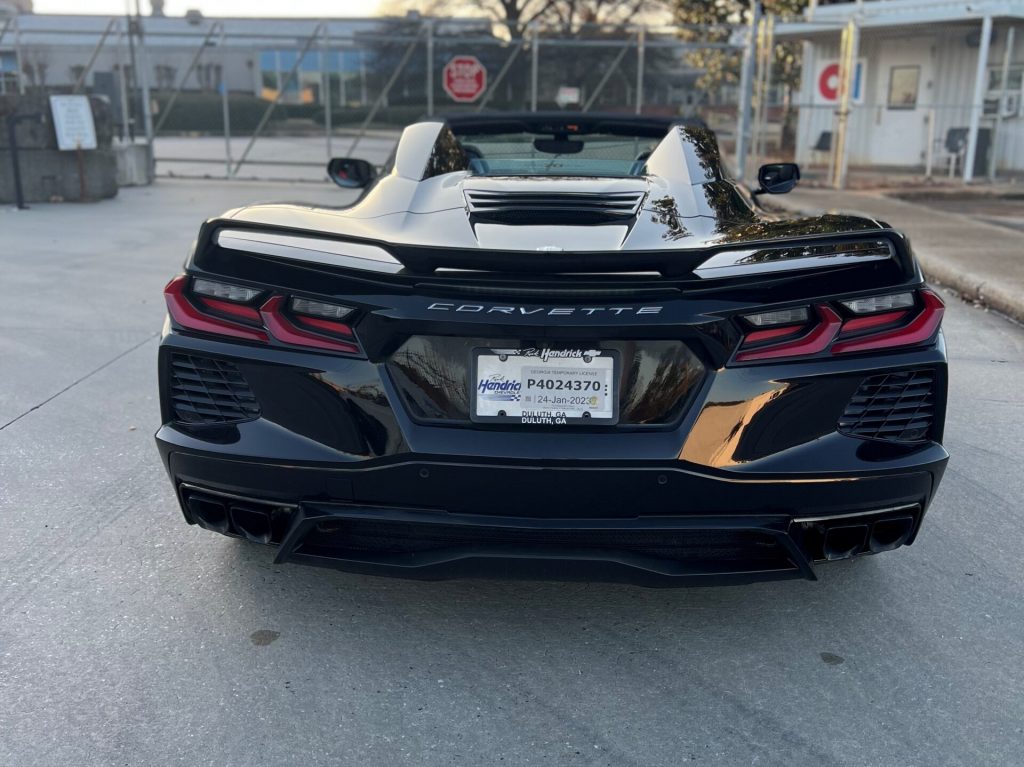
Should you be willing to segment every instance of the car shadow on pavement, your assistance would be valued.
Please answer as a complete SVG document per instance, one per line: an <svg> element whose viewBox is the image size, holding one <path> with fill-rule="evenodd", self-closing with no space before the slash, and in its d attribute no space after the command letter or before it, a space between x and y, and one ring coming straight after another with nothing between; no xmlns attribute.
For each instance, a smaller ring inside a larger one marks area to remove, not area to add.
<svg viewBox="0 0 1024 767"><path fill-rule="evenodd" d="M417 628L432 633L442 629L451 639L468 631L487 635L487 640L513 641L516 635L559 642L582 624L597 632L630 626L669 630L725 632L737 627L766 639L765 633L790 632L807 622L827 622L840 632L844 622L857 620L850 608L850 595L856 593L860 608L871 611L874 599L884 602L894 586L887 568L873 556L819 567L817 582L798 580L757 583L734 586L691 586L663 589L612 583L484 579L420 581L345 573L329 569L291 564L274 565L271 550L244 541L224 541L224 566L232 596L254 608L261 619L275 617L281 624L322 629L326 620L345 615L350 627L355 623L372 632L389 624L406 635Z"/></svg>

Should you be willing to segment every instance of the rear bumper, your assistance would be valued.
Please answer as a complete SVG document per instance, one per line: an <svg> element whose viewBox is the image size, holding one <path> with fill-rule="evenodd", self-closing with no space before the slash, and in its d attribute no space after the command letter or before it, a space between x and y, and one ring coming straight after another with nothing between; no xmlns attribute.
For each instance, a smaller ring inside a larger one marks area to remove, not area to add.
<svg viewBox="0 0 1024 767"><path fill-rule="evenodd" d="M876 465L871 473L831 475L740 476L673 463L643 463L625 467L587 462L468 462L407 455L403 460L360 462L358 469L229 458L191 449L188 436L165 425L156 438L188 522L276 546L278 561L294 561L365 573L427 579L492 576L625 581L652 586L814 577L813 563L841 556L856 556L912 543L947 461L942 447L931 444L887 471ZM878 530L900 523L899 534L873 535Z"/></svg>

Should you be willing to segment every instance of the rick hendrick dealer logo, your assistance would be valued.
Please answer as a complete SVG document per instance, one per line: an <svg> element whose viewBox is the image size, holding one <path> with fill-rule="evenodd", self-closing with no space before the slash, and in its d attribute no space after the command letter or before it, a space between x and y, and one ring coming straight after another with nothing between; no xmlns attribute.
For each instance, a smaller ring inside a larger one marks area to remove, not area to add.
<svg viewBox="0 0 1024 767"><path fill-rule="evenodd" d="M521 382L507 379L501 373L495 373L486 378L481 378L478 382L478 392L481 399L492 401L511 402L516 402L520 401Z"/></svg>

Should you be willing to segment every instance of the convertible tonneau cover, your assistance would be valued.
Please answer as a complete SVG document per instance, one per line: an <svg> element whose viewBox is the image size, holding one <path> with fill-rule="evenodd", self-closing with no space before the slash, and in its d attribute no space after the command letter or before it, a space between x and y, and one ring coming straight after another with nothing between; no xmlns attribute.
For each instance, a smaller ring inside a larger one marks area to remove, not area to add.
<svg viewBox="0 0 1024 767"><path fill-rule="evenodd" d="M445 121L456 135L519 132L584 135L598 133L659 138L665 135L672 126L706 127L704 121L673 116L638 116L626 114L552 111L503 113L441 114L436 119Z"/></svg>

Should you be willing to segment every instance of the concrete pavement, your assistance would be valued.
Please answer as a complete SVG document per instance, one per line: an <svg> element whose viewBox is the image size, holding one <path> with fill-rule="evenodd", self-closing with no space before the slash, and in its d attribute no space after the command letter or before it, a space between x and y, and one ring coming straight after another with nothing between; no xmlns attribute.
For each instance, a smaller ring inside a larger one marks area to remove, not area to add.
<svg viewBox="0 0 1024 767"><path fill-rule="evenodd" d="M352 196L328 186L164 181L96 205L39 205L24 213L0 211L0 652L0 764L21 767L144 765L395 767L534 765L633 767L812 765L816 767L972 767L1018 765L1024 741L1024 591L1021 451L1024 447L1024 328L959 301L944 290L952 385L945 443L953 458L918 542L904 551L820 568L821 581L659 591L615 585L486 581L404 582L273 563L270 551L185 525L152 442L157 422L155 336L165 315L160 289L178 267L201 219L233 205L274 198L343 203Z"/></svg>
<svg viewBox="0 0 1024 767"><path fill-rule="evenodd" d="M929 280L951 287L966 298L983 304L1024 323L1024 233L966 214L886 196L880 192L846 191L799 187L789 194L772 197L765 202L772 206L814 214L826 211L858 212L886 222L906 233Z"/></svg>

